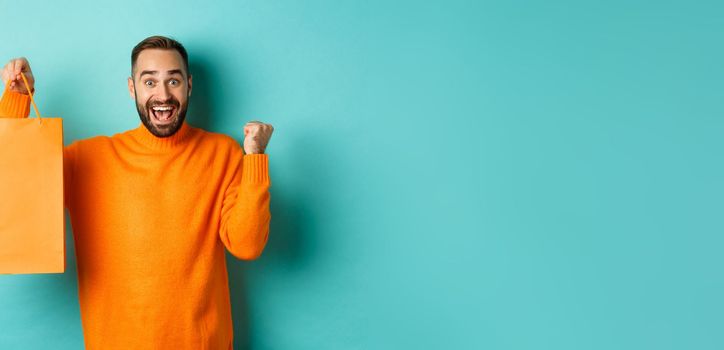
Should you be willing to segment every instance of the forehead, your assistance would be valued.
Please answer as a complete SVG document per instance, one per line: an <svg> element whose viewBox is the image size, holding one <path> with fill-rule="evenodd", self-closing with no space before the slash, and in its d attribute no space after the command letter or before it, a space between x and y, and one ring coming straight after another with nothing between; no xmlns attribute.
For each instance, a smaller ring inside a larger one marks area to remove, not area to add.
<svg viewBox="0 0 724 350"><path fill-rule="evenodd" d="M169 70L178 69L185 71L183 58L176 50L168 49L147 49L140 52L139 56L137 57L134 75L139 75L141 71L148 70L164 72Z"/></svg>

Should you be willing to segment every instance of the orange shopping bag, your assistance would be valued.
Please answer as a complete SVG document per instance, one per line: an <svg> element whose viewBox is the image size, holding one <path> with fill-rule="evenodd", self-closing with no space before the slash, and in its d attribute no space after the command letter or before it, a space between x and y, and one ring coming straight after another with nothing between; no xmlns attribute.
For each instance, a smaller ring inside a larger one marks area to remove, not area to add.
<svg viewBox="0 0 724 350"><path fill-rule="evenodd" d="M61 118L41 118L31 94L31 99L37 118L5 118L0 115L0 274L55 273L63 273L65 269L65 231L63 197L63 135Z"/></svg>

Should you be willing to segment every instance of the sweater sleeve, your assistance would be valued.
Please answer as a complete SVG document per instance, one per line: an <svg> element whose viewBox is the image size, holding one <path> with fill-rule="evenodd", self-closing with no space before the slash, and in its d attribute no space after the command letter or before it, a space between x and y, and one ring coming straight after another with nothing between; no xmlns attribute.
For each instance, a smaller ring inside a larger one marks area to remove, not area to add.
<svg viewBox="0 0 724 350"><path fill-rule="evenodd" d="M236 167L232 180L224 195L221 212L220 237L223 243L232 255L243 260L253 260L260 256L267 242L271 217L269 206L270 202L270 196L269 189L271 185L268 168L268 154L251 154L245 155L241 153L241 160Z"/></svg>
<svg viewBox="0 0 724 350"><path fill-rule="evenodd" d="M30 109L30 96L8 90L5 90L0 101L0 117L19 118L25 118L29 115Z"/></svg>

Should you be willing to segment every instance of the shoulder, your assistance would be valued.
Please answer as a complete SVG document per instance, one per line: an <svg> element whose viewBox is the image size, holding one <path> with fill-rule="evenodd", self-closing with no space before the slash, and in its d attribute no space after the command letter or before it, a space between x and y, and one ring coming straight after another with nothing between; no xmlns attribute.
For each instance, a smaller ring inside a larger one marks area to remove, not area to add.
<svg viewBox="0 0 724 350"><path fill-rule="evenodd" d="M91 157L97 153L106 153L112 148L113 138L108 136L96 136L83 139L73 140L70 144L64 147L64 157L68 160L72 161L76 159Z"/></svg>
<svg viewBox="0 0 724 350"><path fill-rule="evenodd" d="M209 146L218 149L225 149L231 151L237 151L241 150L240 144L231 136L223 133L215 132L208 131L197 127L191 127L196 135L196 139L204 146Z"/></svg>
<svg viewBox="0 0 724 350"><path fill-rule="evenodd" d="M94 149L98 147L102 147L104 145L111 145L112 141L115 136L111 137L107 136L95 136L84 139L80 139L72 141L66 148L71 149Z"/></svg>

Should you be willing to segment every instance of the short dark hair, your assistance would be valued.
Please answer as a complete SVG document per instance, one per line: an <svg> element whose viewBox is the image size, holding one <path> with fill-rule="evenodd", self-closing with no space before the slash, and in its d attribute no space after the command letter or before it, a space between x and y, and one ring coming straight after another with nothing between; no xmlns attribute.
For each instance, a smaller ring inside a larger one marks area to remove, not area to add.
<svg viewBox="0 0 724 350"><path fill-rule="evenodd" d="M131 55L131 61L132 65L131 68L132 76L134 71L137 59L139 55L143 50L150 49L158 49L175 50L180 54L183 59L187 77L189 75L188 62L188 55L186 50L180 42L168 37L155 35L147 38L138 43L133 49Z"/></svg>

